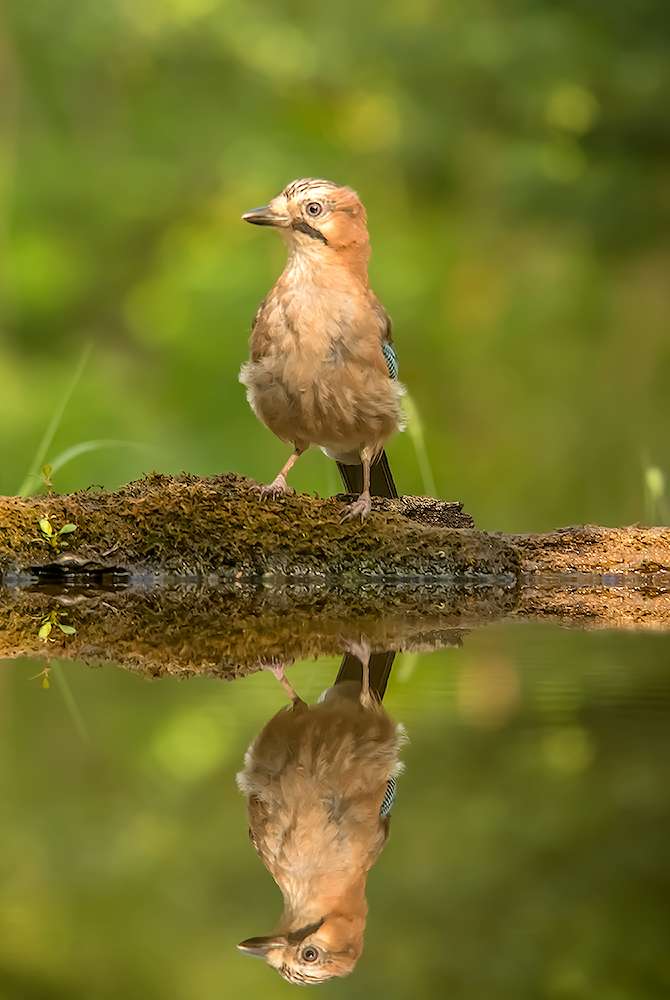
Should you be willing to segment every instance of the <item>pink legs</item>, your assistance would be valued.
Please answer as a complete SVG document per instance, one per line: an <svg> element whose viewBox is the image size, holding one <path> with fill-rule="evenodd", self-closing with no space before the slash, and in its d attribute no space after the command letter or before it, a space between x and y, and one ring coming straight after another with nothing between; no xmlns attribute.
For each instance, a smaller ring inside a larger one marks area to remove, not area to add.
<svg viewBox="0 0 670 1000"><path fill-rule="evenodd" d="M370 482L370 459L363 459L363 490L358 499L344 508L343 515L340 523L350 520L360 515L362 521L371 511Z"/></svg>
<svg viewBox="0 0 670 1000"><path fill-rule="evenodd" d="M261 498L270 497L275 498L284 495L289 495L295 492L286 482L286 476L305 449L296 447L295 450L286 463L273 482L267 485L260 487L260 494Z"/></svg>
<svg viewBox="0 0 670 1000"><path fill-rule="evenodd" d="M291 698L294 704L298 703L302 701L294 690L285 676L285 667L294 661L288 663L268 662L262 664L262 668L271 672L277 678Z"/></svg>

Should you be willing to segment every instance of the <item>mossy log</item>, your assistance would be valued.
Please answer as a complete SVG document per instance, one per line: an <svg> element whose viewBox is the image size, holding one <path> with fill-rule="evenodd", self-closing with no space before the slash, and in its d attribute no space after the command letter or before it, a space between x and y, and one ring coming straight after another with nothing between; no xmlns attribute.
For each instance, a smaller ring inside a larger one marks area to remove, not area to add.
<svg viewBox="0 0 670 1000"><path fill-rule="evenodd" d="M477 577L519 573L519 561L514 549L499 537L474 532L472 518L462 512L462 506L424 498L376 499L369 518L340 524L344 496L325 499L294 495L261 501L252 481L230 474L213 478L149 476L113 493L89 490L69 495L0 499L0 570L8 580L12 574L60 572L116 570L136 579L196 578L212 583L261 577L278 581L311 578L360 583L372 579ZM39 523L46 518L52 527L54 540L45 539ZM56 540L56 534L64 524L75 524L76 530Z"/></svg>

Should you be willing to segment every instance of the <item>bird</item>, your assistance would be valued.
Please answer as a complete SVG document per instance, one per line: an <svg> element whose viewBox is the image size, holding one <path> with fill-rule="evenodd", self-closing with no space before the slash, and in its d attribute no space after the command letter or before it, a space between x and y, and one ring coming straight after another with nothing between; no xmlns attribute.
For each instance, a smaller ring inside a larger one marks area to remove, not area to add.
<svg viewBox="0 0 670 1000"><path fill-rule="evenodd" d="M275 674L291 698L291 704L281 709L265 726L246 752L244 769L237 775L238 786L248 799L249 834L254 847L284 895L284 911L275 932L269 936L249 938L237 946L242 952L263 958L288 981L301 984L319 983L351 972L361 954L368 908L365 893L368 872L387 841L398 773L402 770L398 750L406 738L404 728L389 717L381 702L394 654L372 654L368 642L351 643L334 685L324 692L316 705L309 705L296 694L285 675L286 664L278 662L263 664ZM379 689L371 686L370 660L378 667L372 676Z"/></svg>
<svg viewBox="0 0 670 1000"><path fill-rule="evenodd" d="M261 497L277 497L292 492L285 479L300 455L313 443L337 462L346 490L361 494L343 510L342 521L365 517L371 512L371 488L376 495L398 497L384 448L388 439L405 425L399 401L404 389L400 383L390 318L370 287L368 272L370 249L365 210L355 190L323 179L307 178L294 181L268 204L241 215L247 223L276 229L287 243L288 255L285 269L255 313L250 341L250 359L241 368L239 378L246 388L248 402L259 420L282 440L291 443L295 449L273 482L260 488Z"/></svg>

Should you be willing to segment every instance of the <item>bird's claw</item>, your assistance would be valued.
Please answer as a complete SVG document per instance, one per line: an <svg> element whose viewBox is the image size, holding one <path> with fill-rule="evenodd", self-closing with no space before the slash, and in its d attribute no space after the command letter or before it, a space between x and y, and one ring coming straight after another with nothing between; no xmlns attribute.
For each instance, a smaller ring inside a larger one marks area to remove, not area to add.
<svg viewBox="0 0 670 1000"><path fill-rule="evenodd" d="M365 492L360 495L358 499L344 508L340 523L342 524L359 516L362 522L370 513L372 508L370 494Z"/></svg>
<svg viewBox="0 0 670 1000"><path fill-rule="evenodd" d="M277 679L280 679L284 674L285 668L293 664L295 660L291 659L287 660L276 657L272 657L266 660L259 660L259 665L260 669L266 670L274 674Z"/></svg>
<svg viewBox="0 0 670 1000"><path fill-rule="evenodd" d="M272 498L272 499L287 495L291 495L296 492L292 487L288 486L284 477L280 473L272 483L262 486L255 486L251 488L258 493L260 499Z"/></svg>
<svg viewBox="0 0 670 1000"><path fill-rule="evenodd" d="M342 636L337 636L343 650L357 657L360 661L362 665L369 663L371 652L371 645L369 640L362 636L359 642Z"/></svg>

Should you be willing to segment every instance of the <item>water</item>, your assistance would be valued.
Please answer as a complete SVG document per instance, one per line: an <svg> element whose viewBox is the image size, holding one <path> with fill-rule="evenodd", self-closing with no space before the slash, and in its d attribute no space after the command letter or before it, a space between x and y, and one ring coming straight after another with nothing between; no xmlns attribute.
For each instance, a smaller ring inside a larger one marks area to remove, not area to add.
<svg viewBox="0 0 670 1000"><path fill-rule="evenodd" d="M332 996L421 997L643 1000L670 996L670 729L670 635L660 632L582 631L506 620L464 633L461 646L396 656L383 706L409 733L387 844L368 875L365 947L353 973L319 988ZM294 989L265 964L236 950L240 940L271 933L282 912L282 896L249 841L246 802L234 781L250 741L290 699L273 674L264 670L228 683L213 677L148 680L128 670L52 660L48 691L40 685L44 661L22 659L3 662L0 779L3 819L1 831L0 997L125 997L202 1000L231 996L282 997ZM340 657L322 657L290 665L285 673L301 698L311 703L334 682Z"/></svg>

